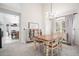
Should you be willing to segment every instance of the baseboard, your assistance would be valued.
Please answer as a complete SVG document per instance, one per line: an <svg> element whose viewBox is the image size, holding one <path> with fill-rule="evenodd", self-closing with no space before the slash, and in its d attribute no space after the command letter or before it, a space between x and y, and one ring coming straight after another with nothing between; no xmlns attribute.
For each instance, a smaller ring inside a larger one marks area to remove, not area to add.
<svg viewBox="0 0 79 59"><path fill-rule="evenodd" d="M26 43L32 43L33 41L31 39L30 41L26 41Z"/></svg>
<svg viewBox="0 0 79 59"><path fill-rule="evenodd" d="M79 44L75 43L76 46L79 46Z"/></svg>
<svg viewBox="0 0 79 59"><path fill-rule="evenodd" d="M63 41L62 43L68 45L72 45L70 43L66 42Z"/></svg>

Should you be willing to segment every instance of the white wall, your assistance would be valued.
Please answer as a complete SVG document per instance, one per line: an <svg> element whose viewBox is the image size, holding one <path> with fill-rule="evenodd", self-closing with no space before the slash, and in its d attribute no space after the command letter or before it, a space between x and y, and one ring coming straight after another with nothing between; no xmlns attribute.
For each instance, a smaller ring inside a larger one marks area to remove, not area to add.
<svg viewBox="0 0 79 59"><path fill-rule="evenodd" d="M51 10L49 9L51 9L50 5L52 4L48 3L45 3L43 4L42 4L43 16L44 21L45 25L44 24L45 29L44 32L45 30L45 35L50 35L51 33L51 20L49 19L49 15ZM52 27L53 27L53 26L52 25Z"/></svg>
<svg viewBox="0 0 79 59"><path fill-rule="evenodd" d="M51 26L51 20L49 20L50 6L50 4L23 4L23 7L22 10L23 8L22 13L22 19L21 17L22 21L21 19L22 23L22 31L23 33L23 28L26 27L27 29L27 22L30 21L36 22L41 24L39 25L43 27L40 28L44 28L45 34L51 34L50 29L51 31L51 27L54 33L56 29L55 26L56 28L55 21L54 19L52 22L53 22L53 26L52 24ZM53 5L53 7L52 11L54 11L54 16L60 16L70 14L75 12L79 13L79 4L76 3L72 4L74 3L68 4L69 3L65 4L67 3L60 4L62 3L56 3L51 5ZM79 36L79 29L78 31L79 25L78 27L79 23L79 19L78 21L79 17L79 14L77 14L77 15L74 20L76 19L76 21L77 23L73 25L78 26L76 27L77 31L76 29L75 40L75 41L78 45L79 43L79 39L78 34ZM24 36L22 32L22 37ZM21 38L23 39L25 38ZM42 5L42 6L41 7L41 5ZM41 10L41 8L42 8L42 9ZM41 17L41 15L42 15L42 16Z"/></svg>
<svg viewBox="0 0 79 59"><path fill-rule="evenodd" d="M74 22L75 32L74 37L75 35L75 40L74 40L76 44L78 44L79 45L79 4L77 3L56 3L52 4L52 10L55 17L63 16L66 15L71 14L77 12L78 14L76 16L75 14ZM56 23L55 25L56 21L56 20L51 19L53 20L50 22L49 18L50 20L49 16L48 16L51 10L50 11L51 7L50 9L51 4L49 3L45 3L47 4L43 4L43 18L45 21L45 34L51 34L50 30L51 28L51 32L52 30L54 34L56 31ZM52 25L51 23L52 21ZM50 24L49 25L49 23L50 23Z"/></svg>
<svg viewBox="0 0 79 59"><path fill-rule="evenodd" d="M71 4L66 3L60 4L62 3L55 3L53 6L55 7L54 12L55 10L55 16L61 16L69 14L76 12L78 13L77 15L75 15L74 21L75 33L74 31L75 35L74 33L75 39L76 40L74 40L76 44L78 44L79 46L79 8L79 4L75 3L69 3Z"/></svg>
<svg viewBox="0 0 79 59"><path fill-rule="evenodd" d="M26 33L24 30L25 27L27 30L28 26L28 22L32 22L37 23L39 24L39 28L42 29L43 32L44 32L43 28L44 30L44 22L42 14L42 8L41 4L37 4L33 3L35 4L23 4L22 7L22 16L21 14L22 18L21 17L22 21L21 19L22 24L21 22L22 26L21 24L22 31L21 35L22 39L21 37L22 40L26 40L26 35L28 34L26 34L28 31L28 29ZM25 33L25 34L24 35L24 33ZM45 33L43 33L43 34L44 34Z"/></svg>
<svg viewBox="0 0 79 59"><path fill-rule="evenodd" d="M26 28L27 30L27 26L28 22L33 22L38 23L40 28L43 29L42 31L44 32L44 22L43 18L42 14L43 16L42 11L43 13L42 9L42 5L40 4L34 4L36 3L32 4L15 4L17 3L11 4L8 3L4 4L0 4L0 8L2 8L14 11L20 13L21 13L21 22L20 26L21 24L20 31L21 29L20 34L20 38L24 43L27 38L25 37L27 37L26 34L27 36L26 32L27 34L26 30L23 29Z"/></svg>
<svg viewBox="0 0 79 59"><path fill-rule="evenodd" d="M45 30L45 34L50 34L51 32L50 33L51 28L50 25L52 25L48 23L51 23L49 19L48 15L50 12L50 4L34 4L36 3L32 4L19 4L13 3L15 4L11 4L5 3L7 4L0 4L0 8L4 8L10 10L20 13L21 13L21 33L20 31L21 36L20 37L22 41L25 41L26 39L26 32L24 30L25 27L27 30L27 23L30 22L34 22L39 23L41 29L42 27L44 33ZM64 4L56 3L54 4L53 5L53 9L52 9L55 13L54 12L55 16L58 16L71 13L74 12L78 12L79 13L79 4L75 3L76 4L71 3L71 4L66 3L68 4L64 3L66 4L62 3ZM78 38L79 39L78 36L77 36L76 40L78 44L78 40L79 42ZM75 35L78 35L79 35L78 31L79 32L77 29L77 34ZM77 21L77 24L74 25L79 25ZM52 27L53 29L51 30L54 30L54 27ZM79 17L79 14L78 15L77 17ZM54 24L53 24L54 26L56 25ZM56 21L51 21L54 22ZM77 19L78 22L78 18Z"/></svg>
<svg viewBox="0 0 79 59"><path fill-rule="evenodd" d="M0 8L3 8L9 10L16 12L21 13L21 4L17 3L0 3Z"/></svg>

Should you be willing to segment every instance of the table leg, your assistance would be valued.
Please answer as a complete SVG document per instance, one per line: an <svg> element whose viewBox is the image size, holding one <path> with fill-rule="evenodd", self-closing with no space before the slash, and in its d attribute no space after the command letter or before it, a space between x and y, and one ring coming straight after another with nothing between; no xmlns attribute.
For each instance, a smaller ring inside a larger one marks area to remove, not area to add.
<svg viewBox="0 0 79 59"><path fill-rule="evenodd" d="M44 42L43 45L44 50L43 48L44 54L46 54L46 47Z"/></svg>
<svg viewBox="0 0 79 59"><path fill-rule="evenodd" d="M46 56L49 56L49 45L48 47L49 42L46 42Z"/></svg>
<svg viewBox="0 0 79 59"><path fill-rule="evenodd" d="M36 41L34 39L34 48L36 51Z"/></svg>
<svg viewBox="0 0 79 59"><path fill-rule="evenodd" d="M53 48L51 48L51 56L53 56Z"/></svg>

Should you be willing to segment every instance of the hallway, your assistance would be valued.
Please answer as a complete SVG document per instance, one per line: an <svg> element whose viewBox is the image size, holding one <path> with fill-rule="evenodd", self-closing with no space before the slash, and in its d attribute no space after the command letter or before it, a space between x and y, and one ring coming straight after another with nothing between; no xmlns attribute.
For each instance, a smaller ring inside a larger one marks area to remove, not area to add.
<svg viewBox="0 0 79 59"><path fill-rule="evenodd" d="M0 56L42 56L43 55L42 52L41 52L38 50L35 51L33 48L34 48L33 43L28 43L26 44L18 42L14 42L16 43L13 43L6 45L1 49L0 50ZM63 45L62 52L61 51L61 56L79 56L79 48L76 46L71 46Z"/></svg>

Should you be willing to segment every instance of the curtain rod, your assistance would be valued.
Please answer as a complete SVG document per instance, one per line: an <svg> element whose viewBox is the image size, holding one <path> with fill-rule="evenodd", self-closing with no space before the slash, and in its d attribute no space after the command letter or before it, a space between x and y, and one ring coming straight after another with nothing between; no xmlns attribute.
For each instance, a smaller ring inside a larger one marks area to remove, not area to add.
<svg viewBox="0 0 79 59"><path fill-rule="evenodd" d="M54 17L54 19L61 18L59 17L64 17L70 15L75 15L79 13L71 13L73 14L63 15L65 16Z"/></svg>

